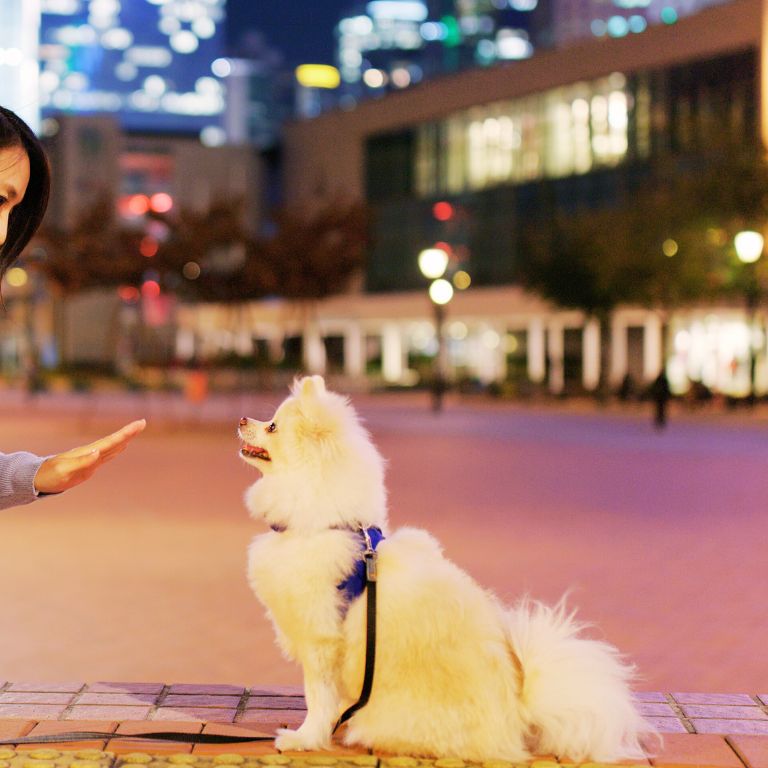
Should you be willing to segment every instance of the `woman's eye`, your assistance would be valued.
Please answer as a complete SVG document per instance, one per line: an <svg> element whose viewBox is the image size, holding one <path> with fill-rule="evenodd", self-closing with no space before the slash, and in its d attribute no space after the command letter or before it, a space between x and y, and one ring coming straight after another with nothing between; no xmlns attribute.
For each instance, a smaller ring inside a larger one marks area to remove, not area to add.
<svg viewBox="0 0 768 768"><path fill-rule="evenodd" d="M268 433L272 433L276 431L277 427L277 425L273 422L267 426L266 430Z"/></svg>

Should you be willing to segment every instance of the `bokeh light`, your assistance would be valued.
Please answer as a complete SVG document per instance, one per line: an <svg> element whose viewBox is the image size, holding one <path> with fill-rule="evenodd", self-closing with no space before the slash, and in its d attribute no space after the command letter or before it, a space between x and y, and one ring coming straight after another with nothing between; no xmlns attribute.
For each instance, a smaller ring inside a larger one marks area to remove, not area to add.
<svg viewBox="0 0 768 768"><path fill-rule="evenodd" d="M454 292L453 287L449 281L442 278L440 278L433 281L429 289L429 295L431 299L435 304L444 305L450 302L453 297Z"/></svg>

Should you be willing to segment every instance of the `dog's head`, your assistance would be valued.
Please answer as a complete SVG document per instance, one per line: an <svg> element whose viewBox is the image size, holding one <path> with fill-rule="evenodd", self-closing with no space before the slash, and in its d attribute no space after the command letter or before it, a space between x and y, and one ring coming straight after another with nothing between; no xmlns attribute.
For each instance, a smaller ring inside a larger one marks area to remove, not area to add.
<svg viewBox="0 0 768 768"><path fill-rule="evenodd" d="M241 440L240 455L245 462L257 468L263 476L249 492L246 498L252 514L293 526L350 524L354 522L381 524L386 520L386 494L384 486L384 462L347 398L326 389L323 377L310 376L294 380L290 395L267 422L245 417L240 421L238 433Z"/></svg>
<svg viewBox="0 0 768 768"><path fill-rule="evenodd" d="M264 422L249 418L241 419L238 431L242 444L239 455L248 463L256 467L265 475L275 471L306 467L332 461L341 455L350 444L350 438L359 438L359 424L356 414L344 396L326 390L323 378L319 376L311 376L295 380L290 395L279 407L270 420Z"/></svg>

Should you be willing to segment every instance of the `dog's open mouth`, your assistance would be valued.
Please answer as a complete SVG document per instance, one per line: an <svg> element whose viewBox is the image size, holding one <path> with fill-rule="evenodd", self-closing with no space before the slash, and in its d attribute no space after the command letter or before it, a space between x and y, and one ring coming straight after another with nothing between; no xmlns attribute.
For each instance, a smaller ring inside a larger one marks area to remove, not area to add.
<svg viewBox="0 0 768 768"><path fill-rule="evenodd" d="M260 459L266 461L272 461L268 451L264 448L244 443L241 448L241 454L248 457Z"/></svg>

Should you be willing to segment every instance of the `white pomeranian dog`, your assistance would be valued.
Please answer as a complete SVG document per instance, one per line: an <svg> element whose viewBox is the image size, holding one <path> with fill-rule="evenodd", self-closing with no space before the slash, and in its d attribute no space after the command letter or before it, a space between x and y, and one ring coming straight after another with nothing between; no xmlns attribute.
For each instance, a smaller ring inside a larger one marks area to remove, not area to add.
<svg viewBox="0 0 768 768"><path fill-rule="evenodd" d="M628 685L633 672L610 644L581 637L581 628L561 604L553 609L527 600L508 608L443 555L440 545L425 531L405 527L389 534L383 460L346 397L327 390L321 376L295 380L291 393L268 422L245 418L240 421L241 457L263 475L246 493L246 503L254 518L266 521L272 530L255 538L249 548L248 580L268 612L284 655L302 664L308 715L298 730L280 729L275 743L278 750L312 750L329 748L335 722L361 694L366 656L366 599L357 594L363 590L362 561L366 530L375 538L377 558L376 664L370 700L349 719L343 742L396 754L483 760L523 761L533 754L551 754L576 761L608 761L642 757L641 736L655 732L637 711Z"/></svg>

